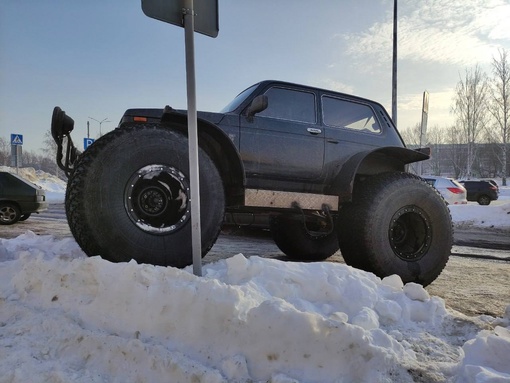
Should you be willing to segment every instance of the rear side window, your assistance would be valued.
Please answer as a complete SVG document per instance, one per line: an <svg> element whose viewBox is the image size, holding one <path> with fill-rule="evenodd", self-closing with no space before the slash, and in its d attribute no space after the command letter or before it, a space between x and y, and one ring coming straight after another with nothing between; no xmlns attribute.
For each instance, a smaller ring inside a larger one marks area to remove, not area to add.
<svg viewBox="0 0 510 383"><path fill-rule="evenodd" d="M316 116L315 99L315 94L310 92L299 91L277 87L273 87L264 93L268 98L268 108L256 115L260 117L267 117L306 123L311 123L315 124L317 120Z"/></svg>
<svg viewBox="0 0 510 383"><path fill-rule="evenodd" d="M434 186L436 181L435 179L425 179L426 182L432 186Z"/></svg>
<svg viewBox="0 0 510 383"><path fill-rule="evenodd" d="M327 96L322 96L322 108L324 124L332 127L348 129L378 134L381 133L381 128L375 117L373 110L369 106Z"/></svg>

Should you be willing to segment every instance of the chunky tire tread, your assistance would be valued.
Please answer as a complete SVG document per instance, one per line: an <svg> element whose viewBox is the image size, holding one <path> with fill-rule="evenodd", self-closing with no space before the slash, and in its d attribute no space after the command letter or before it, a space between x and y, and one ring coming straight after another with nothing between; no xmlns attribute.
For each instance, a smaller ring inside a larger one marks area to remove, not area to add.
<svg viewBox="0 0 510 383"><path fill-rule="evenodd" d="M311 235L306 228L302 218L288 215L275 216L271 221L271 232L275 243L281 251L289 257L294 259L308 261L318 261L323 260L333 255L339 248L336 230L331 233L322 235Z"/></svg>
<svg viewBox="0 0 510 383"><path fill-rule="evenodd" d="M419 177L409 173L393 172L374 176L363 182L355 185L352 204L340 209L339 218L339 242L342 255L348 264L372 272L381 277L398 273L404 282L416 282L426 286L437 278L446 265L450 254L453 241L453 227L449 211L444 200L437 191ZM430 226L430 245L419 259L402 259L391 248L389 236L391 217L403 207L415 207L425 214Z"/></svg>
<svg viewBox="0 0 510 383"><path fill-rule="evenodd" d="M134 259L138 262L181 267L191 264L191 225L189 220L184 227L174 232L165 234L154 234L145 232L130 221L124 209L123 192L129 178L125 174L143 166L163 162L169 163L173 161L187 169L180 169L184 174L188 174L187 143L187 138L181 133L162 127L157 124L139 124L113 130L100 138L79 157L70 176L66 193L66 213L70 228L77 242L88 256L100 255L104 258L113 262L124 262ZM224 213L225 200L223 186L218 172L212 160L201 149L199 153L200 167L201 202L202 256L206 254L214 244L220 232ZM116 197L108 195L112 190L117 190ZM144 145L148 140L152 146L148 150Z"/></svg>

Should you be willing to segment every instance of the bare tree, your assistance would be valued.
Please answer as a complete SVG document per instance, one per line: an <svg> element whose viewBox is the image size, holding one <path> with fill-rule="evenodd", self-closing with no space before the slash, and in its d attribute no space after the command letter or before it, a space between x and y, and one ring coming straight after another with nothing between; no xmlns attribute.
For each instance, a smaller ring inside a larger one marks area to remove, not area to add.
<svg viewBox="0 0 510 383"><path fill-rule="evenodd" d="M465 168L466 160L466 144L464 135L461 129L457 126L453 125L445 130L446 138L446 142L448 146L447 156L450 163L453 168L454 172L454 178L459 178L465 175L463 171L466 167Z"/></svg>
<svg viewBox="0 0 510 383"><path fill-rule="evenodd" d="M506 179L507 171L507 158L508 144L510 140L510 65L508 59L508 51L504 49L499 49L499 57L493 57L492 65L493 71L493 75L491 91L491 99L490 112L494 118L494 135L495 141L499 143L501 147L501 157L500 161L502 166L502 178L503 186L507 185Z"/></svg>
<svg viewBox="0 0 510 383"><path fill-rule="evenodd" d="M487 75L477 65L472 69L466 71L464 80L461 78L456 88L454 103L452 110L457 117L457 125L463 133L467 146L466 173L467 178L472 177L472 169L476 154L476 144L481 133L484 129L487 123L489 95L489 83Z"/></svg>
<svg viewBox="0 0 510 383"><path fill-rule="evenodd" d="M399 132L407 147L412 148L418 148L420 139L420 124L418 123L413 127L408 127L399 131ZM419 174L420 170L416 162L409 164L408 171L415 174Z"/></svg>
<svg viewBox="0 0 510 383"><path fill-rule="evenodd" d="M443 170L441 166L444 160L445 154L443 153L445 148L444 144L446 140L445 139L445 130L436 125L429 129L427 134L428 140L426 146L430 145L432 149L431 156L430 160L427 161L433 176L440 176Z"/></svg>
<svg viewBox="0 0 510 383"><path fill-rule="evenodd" d="M7 140L2 137L0 137L0 165L4 165L7 166L9 165L10 151L10 146Z"/></svg>
<svg viewBox="0 0 510 383"><path fill-rule="evenodd" d="M47 155L45 156L51 158L54 165L54 169L55 170L50 173L54 173L58 178L60 175L59 168L56 162L56 156L58 147L52 136L51 131L52 130L49 130L45 132L43 141Z"/></svg>
<svg viewBox="0 0 510 383"><path fill-rule="evenodd" d="M407 147L417 147L419 146L420 132L420 125L418 122L414 127L410 127L400 130L400 133Z"/></svg>
<svg viewBox="0 0 510 383"><path fill-rule="evenodd" d="M52 157L55 157L57 152L57 145L52 136L51 131L52 130L47 130L44 135L43 143L47 154Z"/></svg>

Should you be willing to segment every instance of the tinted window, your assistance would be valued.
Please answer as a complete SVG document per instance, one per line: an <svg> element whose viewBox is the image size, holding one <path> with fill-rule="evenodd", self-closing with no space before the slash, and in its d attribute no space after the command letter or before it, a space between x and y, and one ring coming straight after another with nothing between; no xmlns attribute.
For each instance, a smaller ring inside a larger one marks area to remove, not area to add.
<svg viewBox="0 0 510 383"><path fill-rule="evenodd" d="M426 179L424 180L432 186L434 186L436 181L435 179Z"/></svg>
<svg viewBox="0 0 510 383"><path fill-rule="evenodd" d="M245 90L238 95L226 106L219 112L222 113L226 113L234 111L244 100L250 96L250 95L258 85L259 84L256 84Z"/></svg>
<svg viewBox="0 0 510 383"><path fill-rule="evenodd" d="M264 93L268 98L268 108L265 110L257 114L257 116L268 117L307 123L316 123L315 98L314 93L305 92L288 89L273 87Z"/></svg>
<svg viewBox="0 0 510 383"><path fill-rule="evenodd" d="M374 116L373 110L369 106L331 97L325 96L322 98L323 118L324 124L333 127L343 128L374 133L380 133L381 129Z"/></svg>

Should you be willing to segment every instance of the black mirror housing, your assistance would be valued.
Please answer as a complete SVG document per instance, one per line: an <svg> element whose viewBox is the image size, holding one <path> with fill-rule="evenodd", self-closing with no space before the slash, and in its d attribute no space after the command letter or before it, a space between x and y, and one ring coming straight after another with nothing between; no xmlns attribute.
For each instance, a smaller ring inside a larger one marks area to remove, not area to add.
<svg viewBox="0 0 510 383"><path fill-rule="evenodd" d="M252 117L256 114L268 108L268 97L265 95L259 95L254 98L251 103L247 110L247 117Z"/></svg>

